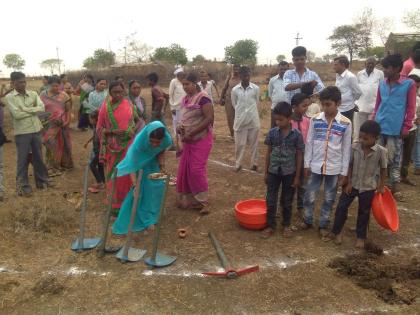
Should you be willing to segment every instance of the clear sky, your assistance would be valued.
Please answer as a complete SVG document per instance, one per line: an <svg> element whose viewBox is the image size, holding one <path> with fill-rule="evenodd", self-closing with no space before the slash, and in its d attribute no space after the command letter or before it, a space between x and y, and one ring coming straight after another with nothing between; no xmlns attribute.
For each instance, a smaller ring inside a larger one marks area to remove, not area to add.
<svg viewBox="0 0 420 315"><path fill-rule="evenodd" d="M42 60L56 57L56 47L59 47L60 59L64 60L66 69L80 69L84 59L92 54L95 49L100 48L111 49L118 54L124 45L124 37L136 31L140 40L155 48L177 43L186 48L189 59L200 53L207 58L223 59L224 47L239 39L250 38L259 42L258 63L275 62L275 57L279 54L285 54L290 60L290 51L295 45L294 37L298 31L303 38L300 43L320 56L330 52L330 43L327 39L335 26L352 23L354 16L365 7L372 7L376 17L390 17L395 20L393 32L408 31L400 21L404 12L420 6L416 0L352 0L348 1L318 0L283 1L279 0L208 0L204 1L180 0L155 0L151 1L137 0L128 0L108 1L104 0L64 1L38 0L2 1L0 58L9 53L19 53L26 61L25 72L32 74L48 74L39 65ZM0 69L5 76L9 71L0 63Z"/></svg>

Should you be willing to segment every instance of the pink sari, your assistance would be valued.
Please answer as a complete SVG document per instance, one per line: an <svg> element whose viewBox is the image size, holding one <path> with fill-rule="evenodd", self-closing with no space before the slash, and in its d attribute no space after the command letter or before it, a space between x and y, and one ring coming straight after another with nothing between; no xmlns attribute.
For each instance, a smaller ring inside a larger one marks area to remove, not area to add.
<svg viewBox="0 0 420 315"><path fill-rule="evenodd" d="M180 159L177 177L177 191L180 196L181 207L204 206L208 204L208 191L207 168L207 163L213 144L213 140L211 124L204 131L196 135L191 142L183 142L183 149ZM205 92L203 91L190 98L186 95L181 102L181 112L182 116L181 123L186 130L192 128L201 123L204 118L202 110L202 106L206 104L211 104L211 100Z"/></svg>
<svg viewBox="0 0 420 315"><path fill-rule="evenodd" d="M70 97L65 92L61 92L58 94L53 96L49 96L47 91L45 91L39 95L45 106L45 112L49 115L44 124L45 127L43 135L43 142L47 150L47 163L51 166L57 169L64 168L72 168L73 166L71 140L69 127L62 125L68 121L70 113L70 109L65 106L70 101Z"/></svg>
<svg viewBox="0 0 420 315"><path fill-rule="evenodd" d="M97 127L97 133L100 139L100 160L104 162L105 168L106 183L108 196L111 193L112 175L117 165L125 156L129 146L131 144L135 129L134 121L133 106L127 99L123 99L120 103L112 104L107 99L102 105L99 112ZM132 186L132 182L129 175L117 177L116 182L115 193L112 205L114 209L119 209L124 199ZM110 135L106 136L102 133L104 129L111 130L121 129L126 131L123 135Z"/></svg>

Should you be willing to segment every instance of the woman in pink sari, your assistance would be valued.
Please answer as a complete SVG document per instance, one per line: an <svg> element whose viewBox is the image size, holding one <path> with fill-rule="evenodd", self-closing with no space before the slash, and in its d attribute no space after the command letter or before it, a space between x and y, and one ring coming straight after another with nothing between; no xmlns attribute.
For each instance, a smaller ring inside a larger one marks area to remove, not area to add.
<svg viewBox="0 0 420 315"><path fill-rule="evenodd" d="M69 126L71 118L71 99L69 95L64 92L60 91L60 86L61 82L59 76L53 76L48 79L49 88L41 93L40 97L45 106L45 115L43 120L44 126L43 140L46 150L47 163L55 175L59 175L61 169L69 169L73 168L73 163L71 151L72 147L71 144L70 131Z"/></svg>
<svg viewBox="0 0 420 315"><path fill-rule="evenodd" d="M212 126L214 115L212 102L206 92L201 90L197 83L199 78L194 74L190 74L182 81L184 89L187 94L181 101L181 122L177 129L181 137L183 147L180 159L177 177L177 191L179 195L178 205L183 208L191 208L200 210L200 214L209 214L208 197L207 162L213 145Z"/></svg>
<svg viewBox="0 0 420 315"><path fill-rule="evenodd" d="M108 196L111 192L112 175L118 163L124 158L133 138L135 132L134 113L133 106L128 100L124 98L124 88L122 84L118 82L112 82L109 87L109 93L110 97L106 100L100 108L96 130L100 140L100 160L105 164L105 176ZM116 181L115 194L113 197L113 203L114 215L118 212L122 202L132 186L132 182L128 174L127 176L117 177Z"/></svg>

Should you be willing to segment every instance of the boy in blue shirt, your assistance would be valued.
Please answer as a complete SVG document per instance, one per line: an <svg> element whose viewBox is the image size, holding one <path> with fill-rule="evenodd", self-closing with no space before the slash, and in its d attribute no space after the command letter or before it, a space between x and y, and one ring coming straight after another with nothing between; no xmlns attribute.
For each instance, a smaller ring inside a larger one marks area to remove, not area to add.
<svg viewBox="0 0 420 315"><path fill-rule="evenodd" d="M267 146L265 180L267 187L267 227L263 232L262 238L268 238L275 232L276 226L276 216L278 200L278 196L280 185L282 185L281 202L283 213L283 237L289 237L292 231L290 227L292 212L292 203L295 190L299 184L302 165L304 145L301 133L296 129L292 129L291 125L292 113L292 107L286 102L280 102L275 107L273 111L273 116L276 126L270 130L266 138L265 143Z"/></svg>

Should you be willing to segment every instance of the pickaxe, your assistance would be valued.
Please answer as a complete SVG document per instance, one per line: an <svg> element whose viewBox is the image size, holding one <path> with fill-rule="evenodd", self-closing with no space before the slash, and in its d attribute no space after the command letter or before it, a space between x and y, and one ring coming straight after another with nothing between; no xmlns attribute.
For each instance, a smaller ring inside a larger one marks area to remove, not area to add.
<svg viewBox="0 0 420 315"><path fill-rule="evenodd" d="M218 241L213 234L214 233L208 232L209 238L210 238L218 256L224 271L220 272L203 272L202 274L207 276L211 276L224 277L230 279L234 279L242 275L260 270L258 265L237 270L234 269L230 264L221 246Z"/></svg>

